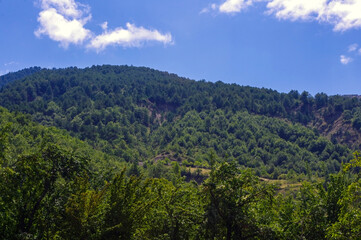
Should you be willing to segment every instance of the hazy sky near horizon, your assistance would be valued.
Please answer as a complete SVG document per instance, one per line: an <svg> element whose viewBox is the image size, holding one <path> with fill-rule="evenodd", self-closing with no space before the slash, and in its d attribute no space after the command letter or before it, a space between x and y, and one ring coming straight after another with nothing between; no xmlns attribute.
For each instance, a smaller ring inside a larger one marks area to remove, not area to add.
<svg viewBox="0 0 361 240"><path fill-rule="evenodd" d="M300 91L306 90L313 94L324 92L328 94L361 94L361 0L158 0L152 1L132 0L0 0L0 75L32 66L39 66L49 68L61 68L71 66L84 67L103 64L145 66L197 80L217 81L269 88L284 92L294 89Z"/></svg>

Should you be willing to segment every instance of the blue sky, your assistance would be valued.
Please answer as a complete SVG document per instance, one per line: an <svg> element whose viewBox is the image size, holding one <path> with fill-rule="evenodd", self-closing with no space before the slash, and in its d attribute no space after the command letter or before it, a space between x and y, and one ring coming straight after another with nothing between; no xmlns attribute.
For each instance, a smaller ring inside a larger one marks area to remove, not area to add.
<svg viewBox="0 0 361 240"><path fill-rule="evenodd" d="M361 0L188 0L158 0L154 1L130 0L0 0L0 75L27 67L36 66L51 68L61 68L71 66L84 67L103 64L145 66L173 73L196 80L218 81L270 88L283 92L287 92L293 89L300 91L306 90L313 94L324 92L328 94L361 94Z"/></svg>

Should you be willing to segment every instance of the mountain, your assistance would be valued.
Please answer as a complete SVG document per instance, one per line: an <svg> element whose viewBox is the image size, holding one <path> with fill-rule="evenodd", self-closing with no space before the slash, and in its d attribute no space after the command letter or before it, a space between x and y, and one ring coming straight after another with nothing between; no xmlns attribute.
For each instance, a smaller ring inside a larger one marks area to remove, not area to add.
<svg viewBox="0 0 361 240"><path fill-rule="evenodd" d="M209 168L209 156L213 151L218 158L234 158L241 166L257 168L258 175L275 178L282 174L288 174L290 169L299 174L317 172L322 175L340 170L340 163L351 159L349 147L337 143L349 143L350 148L358 146L361 122L360 100L356 98L318 94L314 97L306 92L300 94L295 90L287 94L268 89L262 89L219 82L194 81L171 74L143 67L115 66L103 65L89 68L43 69L5 86L0 92L1 105L12 111L20 111L31 115L33 120L47 126L55 126L69 131L71 135L86 141L95 148L126 161L154 162L158 159L167 159L180 162L187 166Z"/></svg>
<svg viewBox="0 0 361 240"><path fill-rule="evenodd" d="M32 68L28 68L12 73L10 73L0 76L0 89L5 85L8 83L10 83L18 79L21 79L31 75L42 70L42 68L38 67L30 67Z"/></svg>
<svg viewBox="0 0 361 240"><path fill-rule="evenodd" d="M239 86L235 84L199 82L151 69L122 66L96 66L89 68L43 69L25 76L15 73L6 76L10 80L0 91L0 113L0 239L232 239L358 239L360 235L361 210L359 190L361 186L361 157L357 152L351 157L352 147L358 147L360 128L360 103L357 97L318 94L314 97L305 92L279 93L273 90Z"/></svg>

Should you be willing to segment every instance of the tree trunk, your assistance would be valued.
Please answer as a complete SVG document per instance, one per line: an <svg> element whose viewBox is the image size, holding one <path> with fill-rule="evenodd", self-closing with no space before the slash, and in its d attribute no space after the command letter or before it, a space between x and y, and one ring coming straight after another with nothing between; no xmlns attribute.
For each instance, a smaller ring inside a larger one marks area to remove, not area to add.
<svg viewBox="0 0 361 240"><path fill-rule="evenodd" d="M227 224L227 238L225 239L230 240L232 239L232 225L231 224Z"/></svg>

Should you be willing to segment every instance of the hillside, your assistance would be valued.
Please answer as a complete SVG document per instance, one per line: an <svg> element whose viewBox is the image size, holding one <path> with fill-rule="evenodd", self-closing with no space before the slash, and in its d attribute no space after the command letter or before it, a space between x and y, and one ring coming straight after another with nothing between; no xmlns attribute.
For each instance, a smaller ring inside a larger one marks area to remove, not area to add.
<svg viewBox="0 0 361 240"><path fill-rule="evenodd" d="M345 145L336 142L352 142L351 147L359 142L359 101L355 98L318 94L314 98L306 93L299 94L295 91L285 94L269 90L218 83L198 82L146 68L99 66L83 69L77 68L42 70L24 77L8 76L11 80L0 90L0 103L7 108L0 107L0 239L11 239L218 239L357 239L360 235L360 211L361 157Z"/></svg>
<svg viewBox="0 0 361 240"><path fill-rule="evenodd" d="M147 108L152 113L153 121L155 117L160 121L160 116L166 119L166 114L170 112L183 115L190 110L203 111L220 109L233 112L246 111L250 113L285 119L315 128L330 140L358 148L361 123L361 103L359 97L351 95L339 96L328 96L323 93L316 94L313 98L306 90L300 94L296 91L292 91L287 94L278 92L268 89L261 89L233 84L225 84L221 82L213 83L202 81L197 82L170 74L143 67L113 66L104 65L83 69L72 68L47 70L36 67L5 75L0 78L0 87L14 81L15 83L1 91L2 105L14 110L19 110L29 112L42 112L46 110L42 104L52 101L60 103L62 111L66 110L74 95L77 95L75 106L80 104L82 108L90 106L90 99L98 104L94 108L106 107L120 105L129 110L130 105ZM65 99L70 96L70 100Z"/></svg>
<svg viewBox="0 0 361 240"><path fill-rule="evenodd" d="M350 143L350 147L358 146L360 140L358 136L359 132L360 102L357 98L350 98L338 96L329 97L324 94L317 94L314 98L306 92L299 94L296 90L286 94L267 89L261 89L230 84L195 81L147 68L120 66L95 66L90 68L80 69L75 68L42 70L5 86L0 92L1 105L13 111L19 111L30 114L34 120L46 126L55 126L67 130L74 136L86 141L94 147L128 162L138 161L151 163L159 156L166 156L187 166L209 167L209 154L214 151L219 158L233 158L242 166L256 168L260 176L276 178L281 174L287 174L291 169L298 174L307 174L312 171L322 175L340 170L340 163L349 160L351 151L337 143ZM307 129L305 125L315 127L320 131ZM320 136L327 136L329 140Z"/></svg>
<svg viewBox="0 0 361 240"><path fill-rule="evenodd" d="M314 120L310 122L307 126L317 129L321 134L329 139L333 142L337 142L341 144L345 144L354 149L360 149L361 145L361 133L360 129L361 123L361 118L360 107L345 107L345 111L343 106L341 110L335 111L332 108L330 113L329 107L324 107L314 111ZM353 98L353 104L350 106L358 106L356 98Z"/></svg>
<svg viewBox="0 0 361 240"><path fill-rule="evenodd" d="M110 173L112 169L119 168L123 166L116 157L108 155L95 149L86 143L76 138L70 136L65 130L61 130L54 127L45 127L32 121L30 116L20 113L11 113L6 109L0 107L0 155L8 161L2 162L2 167L12 166L16 163L16 159L33 155L41 152L50 145L53 145L64 151L71 152L73 155L83 159L87 162L89 168L88 170L94 174L101 174Z"/></svg>
<svg viewBox="0 0 361 240"><path fill-rule="evenodd" d="M28 68L12 73L10 73L0 76L0 89L5 85L19 79L21 79L31 75L37 72L42 70L42 68L38 67L30 67L32 68Z"/></svg>

